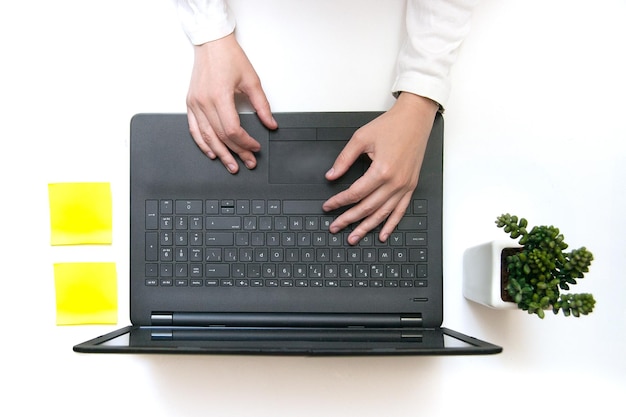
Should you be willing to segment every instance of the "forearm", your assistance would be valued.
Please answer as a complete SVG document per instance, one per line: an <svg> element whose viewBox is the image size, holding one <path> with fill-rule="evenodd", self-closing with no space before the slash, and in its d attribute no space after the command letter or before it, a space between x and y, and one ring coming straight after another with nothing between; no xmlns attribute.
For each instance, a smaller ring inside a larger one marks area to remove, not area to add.
<svg viewBox="0 0 626 417"><path fill-rule="evenodd" d="M406 14L406 37L398 56L396 72L396 79L392 89L395 95L403 91L430 98L445 108L450 91L450 71L457 57L460 45L469 31L471 15L477 0L408 0Z"/></svg>
<svg viewBox="0 0 626 417"><path fill-rule="evenodd" d="M211 41L222 38L233 32L236 24L235 19L225 0L177 0L177 7L179 18L184 30L193 45L199 45Z"/></svg>

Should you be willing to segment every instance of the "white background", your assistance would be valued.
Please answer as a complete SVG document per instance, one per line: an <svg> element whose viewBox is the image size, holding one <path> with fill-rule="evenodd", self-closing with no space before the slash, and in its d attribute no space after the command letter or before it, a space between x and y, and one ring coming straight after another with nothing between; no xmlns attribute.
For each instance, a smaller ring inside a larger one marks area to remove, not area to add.
<svg viewBox="0 0 626 417"><path fill-rule="evenodd" d="M523 415L533 411L548 415L621 409L626 388L626 310L621 298L626 292L622 262L626 171L625 78L626 2L622 0L483 0L475 11L473 25L453 72L453 92L446 112L444 244L445 266L445 325L505 347L501 355L478 357L322 358L297 357L89 355L73 353L72 345L128 324L128 138L130 116L140 112L183 112L193 52L180 27L171 0L51 1L4 1L0 7L0 75L1 287L2 319L0 369L0 415L54 412L63 415L223 416L336 415L386 416L449 416L459 412ZM262 1L230 1L238 20L238 37L258 71L274 111L319 110L383 110L390 107L394 60L402 34L403 2L370 0ZM463 253L468 247L505 236L492 222L504 211L526 216L532 224L556 224L572 247L587 246L596 256L590 272L576 290L596 295L596 312L580 320L549 315L543 321L518 311L496 312L465 300L461 294ZM112 183L114 211L114 241L113 246L50 248L47 183L59 181L106 181ZM118 326L56 327L52 263L63 261L115 261L118 267L120 304Z"/></svg>

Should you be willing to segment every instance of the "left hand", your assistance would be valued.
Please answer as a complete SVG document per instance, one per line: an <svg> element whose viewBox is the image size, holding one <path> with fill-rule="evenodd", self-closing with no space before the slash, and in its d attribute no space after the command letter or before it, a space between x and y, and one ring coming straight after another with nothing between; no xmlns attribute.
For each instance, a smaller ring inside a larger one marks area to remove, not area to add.
<svg viewBox="0 0 626 417"><path fill-rule="evenodd" d="M347 189L331 197L323 205L324 211L331 211L347 205L355 205L337 217L330 226L330 233L336 233L353 223L360 221L348 237L349 244L355 245L369 232L385 221L378 238L384 242L399 223L411 201L413 192L418 184L418 179L427 143L439 105L431 100L414 94L402 92L391 109L358 130L349 141L335 161L332 168L326 173L326 179L332 181L341 177L357 159L361 154L366 153L372 161L368 170Z"/></svg>

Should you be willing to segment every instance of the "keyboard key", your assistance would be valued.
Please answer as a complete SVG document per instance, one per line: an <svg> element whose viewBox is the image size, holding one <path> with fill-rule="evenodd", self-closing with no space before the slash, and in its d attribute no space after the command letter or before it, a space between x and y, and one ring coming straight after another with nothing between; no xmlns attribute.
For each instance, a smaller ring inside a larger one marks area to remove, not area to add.
<svg viewBox="0 0 626 417"><path fill-rule="evenodd" d="M146 203L146 208L145 206L146 211L145 226L147 230L154 230L158 229L159 219L158 213L159 205L158 200L147 200Z"/></svg>
<svg viewBox="0 0 626 417"><path fill-rule="evenodd" d="M205 226L207 230L238 230L242 228L241 222L241 218L232 216L210 216L206 217Z"/></svg>
<svg viewBox="0 0 626 417"><path fill-rule="evenodd" d="M158 277L158 264L152 263L145 265L145 276L148 277Z"/></svg>
<svg viewBox="0 0 626 417"><path fill-rule="evenodd" d="M280 203L280 201L276 200L271 200L267 202L267 214L281 214Z"/></svg>
<svg viewBox="0 0 626 417"><path fill-rule="evenodd" d="M206 235L206 245L211 246L232 246L234 243L234 235L235 234L231 233L208 232Z"/></svg>
<svg viewBox="0 0 626 417"><path fill-rule="evenodd" d="M160 219L160 228L164 230L172 230L174 221L172 217L173 216L162 216Z"/></svg>
<svg viewBox="0 0 626 417"><path fill-rule="evenodd" d="M427 261L427 250L424 248L411 248L409 252L409 261L417 263L418 262L423 262Z"/></svg>
<svg viewBox="0 0 626 417"><path fill-rule="evenodd" d="M253 200L252 203L252 214L260 215L265 214L266 214L266 204L264 200Z"/></svg>
<svg viewBox="0 0 626 417"><path fill-rule="evenodd" d="M189 229L192 230L202 230L203 228L203 224L202 217L198 216L193 216L189 218Z"/></svg>
<svg viewBox="0 0 626 417"><path fill-rule="evenodd" d="M160 260L165 262L172 261L173 257L172 248L166 247L162 247L160 250Z"/></svg>
<svg viewBox="0 0 626 417"><path fill-rule="evenodd" d="M428 210L428 207L427 200L414 200L413 203L413 214L419 215L426 214L427 214Z"/></svg>
<svg viewBox="0 0 626 417"><path fill-rule="evenodd" d="M158 236L157 232L147 232L145 235L146 244L145 247L145 252L146 261L158 261Z"/></svg>
<svg viewBox="0 0 626 417"><path fill-rule="evenodd" d="M175 226L176 230L187 230L188 228L188 217L186 216L176 216L175 222Z"/></svg>
<svg viewBox="0 0 626 417"><path fill-rule="evenodd" d="M267 213L275 215L276 214L281 214L281 202L278 200L269 200L267 204Z"/></svg>
<svg viewBox="0 0 626 417"><path fill-rule="evenodd" d="M230 273L229 266L226 264L212 263L214 264L205 264L205 277L210 278L224 278L229 277Z"/></svg>
<svg viewBox="0 0 626 417"><path fill-rule="evenodd" d="M173 214L173 204L172 200L161 200L160 203L160 213L163 214Z"/></svg>
<svg viewBox="0 0 626 417"><path fill-rule="evenodd" d="M172 277L173 275L172 264L169 264L164 263L160 264L160 276L163 277Z"/></svg>
<svg viewBox="0 0 626 417"><path fill-rule="evenodd" d="M205 205L205 213L208 214L219 214L219 201L217 200L206 200Z"/></svg>
<svg viewBox="0 0 626 417"><path fill-rule="evenodd" d="M397 226L398 230L427 230L427 217L416 217L404 216Z"/></svg>
<svg viewBox="0 0 626 417"><path fill-rule="evenodd" d="M427 234L425 233L406 233L405 239L406 241L406 245L409 246L427 246Z"/></svg>
<svg viewBox="0 0 626 417"><path fill-rule="evenodd" d="M175 204L175 208L176 214L204 214L202 209L203 205L202 200L176 200Z"/></svg>
<svg viewBox="0 0 626 417"><path fill-rule="evenodd" d="M284 200L282 206L283 204L283 214L291 215L312 214L324 214L322 207L324 200Z"/></svg>
<svg viewBox="0 0 626 417"><path fill-rule="evenodd" d="M248 200L237 200L236 205L236 214L241 215L246 215L250 214L250 201Z"/></svg>

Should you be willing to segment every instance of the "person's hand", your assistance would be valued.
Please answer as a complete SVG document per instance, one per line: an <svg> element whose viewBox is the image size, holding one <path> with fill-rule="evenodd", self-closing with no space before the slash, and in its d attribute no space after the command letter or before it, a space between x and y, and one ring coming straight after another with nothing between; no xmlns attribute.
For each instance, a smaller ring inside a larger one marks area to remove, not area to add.
<svg viewBox="0 0 626 417"><path fill-rule="evenodd" d="M246 95L262 123L270 129L277 129L277 124L272 115L269 103L263 90L258 76L233 34L223 38L194 47L194 63L187 100L189 126L192 137L200 149L211 159L219 158L230 173L238 172L239 166L231 151L237 155L248 169L253 169L257 163L254 153L260 151L260 144L241 127L238 113L235 104L235 94Z"/></svg>
<svg viewBox="0 0 626 417"><path fill-rule="evenodd" d="M436 102L410 93L402 92L391 109L358 130L344 148L326 175L327 180L335 180L342 176L361 154L366 153L372 161L368 170L347 189L333 196L323 204L323 209L328 212L354 203L354 206L337 217L330 226L330 233L336 233L353 223L361 221L348 236L348 242L353 245L358 243L362 237L380 224L385 222L379 234L380 241L386 241L401 219L411 201L412 194L416 187L427 143L438 107Z"/></svg>

